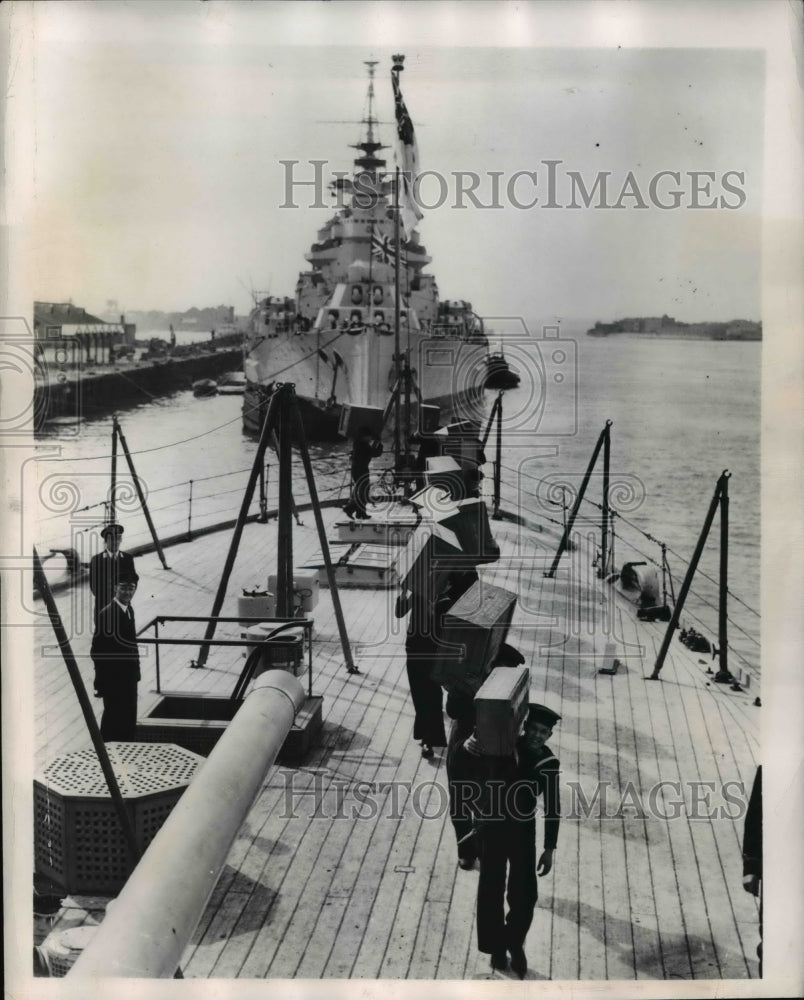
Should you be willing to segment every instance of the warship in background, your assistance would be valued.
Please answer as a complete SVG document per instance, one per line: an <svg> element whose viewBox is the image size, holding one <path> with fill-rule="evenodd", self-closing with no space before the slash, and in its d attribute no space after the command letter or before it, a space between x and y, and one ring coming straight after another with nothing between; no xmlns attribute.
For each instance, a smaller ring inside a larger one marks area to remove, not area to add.
<svg viewBox="0 0 804 1000"><path fill-rule="evenodd" d="M398 377L398 365L406 363L422 403L439 407L444 414L480 399L487 371L488 344L482 322L466 300L441 300L435 277L424 272L431 260L414 229L406 239L398 226L393 174L386 171L386 161L379 154L386 147L377 139L374 106L374 77L376 62L367 62L369 77L364 139L353 146L358 152L351 177L340 176L330 185L340 207L320 229L306 257L311 268L299 274L294 297L257 296L244 339L244 367L246 378L243 412L244 431L259 432L267 399L275 381L291 381L295 384L308 436L321 440L336 438L343 405L385 409ZM396 342L404 357L396 359ZM397 264L397 245L402 253Z"/></svg>

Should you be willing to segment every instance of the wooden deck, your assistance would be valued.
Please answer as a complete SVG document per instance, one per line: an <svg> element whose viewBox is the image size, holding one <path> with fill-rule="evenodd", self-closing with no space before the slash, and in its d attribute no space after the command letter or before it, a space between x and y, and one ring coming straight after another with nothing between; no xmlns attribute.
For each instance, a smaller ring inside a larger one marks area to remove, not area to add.
<svg viewBox="0 0 804 1000"><path fill-rule="evenodd" d="M631 606L606 593L575 553L566 554L554 580L543 576L558 541L552 530L524 533L509 522L492 523L504 557L482 575L521 594L510 638L531 664L531 700L547 702L564 716L550 744L562 764L562 820L553 873L539 881L540 899L526 946L533 980L740 979L757 976L758 910L741 886L742 809L758 760L757 690L739 693L711 682L707 663L674 640L659 682L647 682L666 625L638 622ZM328 590L323 590L315 615L315 693L324 697L324 726L319 742L299 768L274 767L239 836L182 964L185 977L474 979L490 977L487 957L477 952L474 922L477 871L460 871L447 810L443 751L424 761L412 737L413 714L405 677L404 628L390 613L395 591L351 590L341 593L359 675L346 673ZM152 554L137 559L141 582L134 602L139 626L156 614L209 614L230 536L228 532L167 550L168 572ZM89 743L76 700L51 634L42 627L36 647L52 646L36 663L36 764ZM163 688L230 693L243 662L240 649L214 649L204 670L189 668L193 647L176 647L162 655ZM233 614L239 589L263 583L275 564L276 523L246 526L223 614ZM69 898L56 927L102 917L102 900ZM304 526L294 528L294 564L312 558L318 550L312 514L304 514ZM140 690L141 715L155 698L153 647L147 647ZM88 634L74 638L86 682L91 680ZM72 621L80 592L64 592L56 598L65 620ZM612 641L622 665L615 675L600 675ZM721 791L727 781L744 783L731 807ZM89 621L89 593L80 619Z"/></svg>

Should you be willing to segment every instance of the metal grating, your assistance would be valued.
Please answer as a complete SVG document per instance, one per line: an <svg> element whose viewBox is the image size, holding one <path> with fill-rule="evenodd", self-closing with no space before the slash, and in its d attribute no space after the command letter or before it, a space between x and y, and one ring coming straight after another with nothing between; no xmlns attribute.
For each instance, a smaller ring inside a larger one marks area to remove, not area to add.
<svg viewBox="0 0 804 1000"><path fill-rule="evenodd" d="M124 798L146 795L188 785L199 763L196 756L177 746L134 743L108 743L107 749L112 767ZM46 766L38 780L52 792L63 795L108 797L108 787L93 748L60 756Z"/></svg>
<svg viewBox="0 0 804 1000"><path fill-rule="evenodd" d="M35 869L51 878L69 892L117 893L130 873L132 865L114 806L92 749L65 755L51 762L34 782ZM135 838L140 851L144 850L159 830L193 776L203 758L172 744L110 743L107 749L134 825Z"/></svg>

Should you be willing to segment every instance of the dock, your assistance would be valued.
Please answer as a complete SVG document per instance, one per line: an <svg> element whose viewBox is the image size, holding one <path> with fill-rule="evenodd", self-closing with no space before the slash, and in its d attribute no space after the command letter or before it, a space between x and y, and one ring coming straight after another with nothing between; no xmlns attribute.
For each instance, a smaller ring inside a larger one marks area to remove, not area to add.
<svg viewBox="0 0 804 1000"><path fill-rule="evenodd" d="M206 377L215 377L239 367L242 362L242 337L237 333L214 343L184 345L175 349L174 356L93 366L80 360L82 348L69 338L65 339L64 353L74 361L60 366L46 357L37 371L33 395L37 429L54 417L79 419L89 414L145 402L162 395L190 387L193 380Z"/></svg>
<svg viewBox="0 0 804 1000"><path fill-rule="evenodd" d="M550 524L526 529L507 521L491 522L502 556L481 570L481 579L518 591L519 599L508 640L523 652L530 670L530 700L546 702L563 716L549 744L561 762L562 820L552 874L539 879L539 901L526 944L530 980L743 980L757 977L758 902L743 891L741 850L744 809L759 759L759 710L755 690L738 692L712 681L709 662L673 640L659 681L648 682L666 625L638 620L634 609L581 562L585 546L566 554L553 578L544 577L560 537ZM444 749L425 760L412 738L413 714L405 670L405 623L392 616L396 590L348 590L341 597L358 675L346 671L329 591L324 589L315 612L313 693L324 698L324 725L315 746L297 767L275 765L243 827L181 964L184 978L466 980L516 977L490 971L488 957L476 951L475 910L478 872L459 870L447 805ZM230 539L228 530L171 547L169 571L152 552L136 559L140 582L134 602L138 627L157 615L209 614ZM35 733L36 767L89 743L77 701L48 624L36 628ZM176 646L161 653L162 688L229 695L242 668L243 652L235 647L214 647L204 670L191 667L192 647ZM236 615L238 595L276 570L276 524L247 524L221 615ZM82 623L72 642L91 692L90 632L91 597L85 583L56 597L65 622ZM57 916L37 925L38 944L45 932L102 920L106 899L68 896ZM294 566L320 556L313 516L308 513L294 530ZM141 647L140 717L156 700L153 646ZM323 511L330 539L340 510Z"/></svg>

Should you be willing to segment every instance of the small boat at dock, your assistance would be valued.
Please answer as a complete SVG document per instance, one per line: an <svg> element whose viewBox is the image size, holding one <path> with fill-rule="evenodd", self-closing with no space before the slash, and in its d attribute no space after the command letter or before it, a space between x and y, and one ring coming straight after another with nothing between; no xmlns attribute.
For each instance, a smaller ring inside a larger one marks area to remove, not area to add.
<svg viewBox="0 0 804 1000"><path fill-rule="evenodd" d="M243 395L246 387L246 379L243 371L224 373L217 381L217 391L219 395Z"/></svg>
<svg viewBox="0 0 804 1000"><path fill-rule="evenodd" d="M215 396L218 392L218 387L217 383L214 379L207 378L194 381L191 386L194 396L199 397Z"/></svg>

